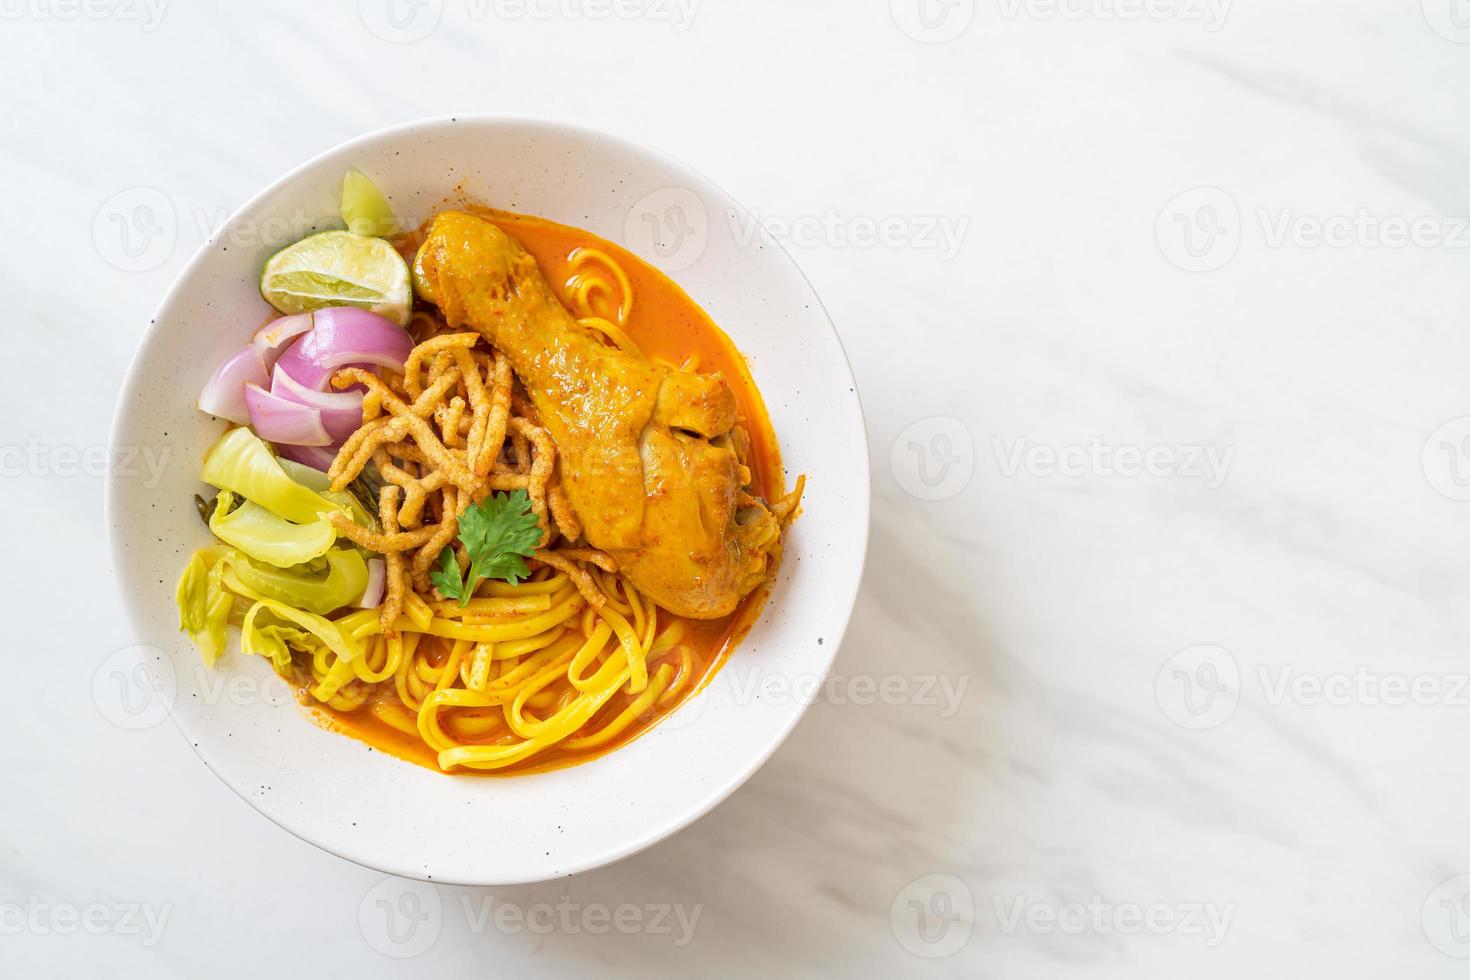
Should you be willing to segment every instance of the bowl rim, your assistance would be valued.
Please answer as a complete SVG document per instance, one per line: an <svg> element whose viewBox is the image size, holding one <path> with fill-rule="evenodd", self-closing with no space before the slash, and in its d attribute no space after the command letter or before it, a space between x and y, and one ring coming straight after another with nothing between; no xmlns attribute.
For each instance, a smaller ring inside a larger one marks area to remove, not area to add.
<svg viewBox="0 0 1470 980"><path fill-rule="evenodd" d="M482 112L456 113L420 117L364 132L326 147L274 179L237 206L179 270L157 304L131 356L115 401L108 439L109 458L114 458L121 439L128 397L138 383L144 353L157 339L163 314L216 245L218 229L226 228L271 196L317 167L326 158L362 145L415 131L446 126L513 125L589 141L602 141L669 166L725 200L746 220L756 220L746 207L703 172L663 150L578 123L527 114ZM494 882L435 874L431 879L414 869L389 866L352 854L341 844L313 838L269 810L226 773L209 764L198 743L188 735L171 705L166 713L171 726L212 773L250 807L295 838L366 869L436 884L512 886L554 880L615 864L661 842L710 813L764 767L810 709L813 698L800 703L761 751L751 756L722 782L714 784L697 804L653 825L622 845L558 869L555 875ZM872 481L868 426L851 361L831 316L816 289L784 244L761 230L762 245L783 257L807 288L835 345L857 406L861 459L861 527L855 528L857 568L839 608L846 609L834 631L829 654L820 666L820 683L825 685L850 624L865 569L870 534ZM107 530L114 586L122 597L126 625L135 640L143 633L140 617L120 584L124 542L113 520L123 484L113 469L107 471L102 514Z"/></svg>

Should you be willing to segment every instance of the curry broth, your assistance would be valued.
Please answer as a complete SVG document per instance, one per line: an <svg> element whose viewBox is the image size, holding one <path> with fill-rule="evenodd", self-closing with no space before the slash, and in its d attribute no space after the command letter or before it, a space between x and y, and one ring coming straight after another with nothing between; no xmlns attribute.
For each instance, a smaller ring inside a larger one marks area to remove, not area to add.
<svg viewBox="0 0 1470 980"><path fill-rule="evenodd" d="M762 400L743 358L728 337L672 279L621 247L582 230L537 217L477 207L465 207L493 221L535 257L543 274L565 306L567 297L564 285L570 274L569 256L577 247L598 249L618 261L632 286L633 305L624 330L648 356L676 365L695 355L701 373L721 372L730 384L751 442L752 492L769 500L784 493L784 478L774 433ZM503 776L561 768L593 759L636 739L708 683L757 618L769 589L763 586L745 598L733 614L715 621L684 620L690 632L682 644L691 651L694 679L671 706L651 710L606 745L580 752L554 746L517 765L474 775ZM353 713L343 713L319 704L302 687L297 696L318 724L405 760L439 771L435 752L419 738L408 735L376 716L372 711L398 712L405 721L414 715L400 704L391 681L382 683L365 705ZM620 690L593 716L594 725L621 713L633 699ZM410 262L424 234L423 229L400 236L395 244ZM465 713L494 712L500 709L471 709ZM660 609L660 621L676 618Z"/></svg>

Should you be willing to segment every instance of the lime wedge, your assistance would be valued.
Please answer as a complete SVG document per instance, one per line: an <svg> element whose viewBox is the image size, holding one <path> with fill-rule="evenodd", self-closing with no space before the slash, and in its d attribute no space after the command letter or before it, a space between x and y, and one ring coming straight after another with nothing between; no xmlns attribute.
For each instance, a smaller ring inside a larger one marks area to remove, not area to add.
<svg viewBox="0 0 1470 980"><path fill-rule="evenodd" d="M398 230L397 223L390 207L378 188L367 176L356 170L349 170L344 177L342 188L341 214L349 230L359 235L383 237L395 234Z"/></svg>
<svg viewBox="0 0 1470 980"><path fill-rule="evenodd" d="M260 283L261 296L275 309L286 314L307 312L330 306L353 306L374 311L405 327L409 320L412 296L407 265L391 244L380 238L365 237L346 231L329 231L312 235L276 253L266 262Z"/></svg>

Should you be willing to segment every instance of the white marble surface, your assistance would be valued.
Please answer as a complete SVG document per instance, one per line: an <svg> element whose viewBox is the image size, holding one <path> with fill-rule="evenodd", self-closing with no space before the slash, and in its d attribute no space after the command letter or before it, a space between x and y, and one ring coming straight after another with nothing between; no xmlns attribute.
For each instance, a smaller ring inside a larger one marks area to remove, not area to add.
<svg viewBox="0 0 1470 980"><path fill-rule="evenodd" d="M921 20L916 0L784 3L431 0L392 44L384 3L0 1L0 281L13 301L0 407L7 682L0 686L0 976L170 977L398 973L392 952L439 976L866 975L1029 977L1463 977L1470 951L1467 656L1468 381L1470 8L1461 0L936 0ZM727 804L666 843L616 866L541 887L435 890L439 916L390 938L378 899L412 913L404 887L287 836L219 784L171 727L118 728L93 676L130 641L105 571L99 466L120 376L156 302L207 231L266 181L323 147L386 123L456 111L511 111L591 124L670 151L707 173L783 233L840 327L865 401L874 460L874 523L864 586L834 681L772 762ZM624 903L626 931L598 925Z"/></svg>

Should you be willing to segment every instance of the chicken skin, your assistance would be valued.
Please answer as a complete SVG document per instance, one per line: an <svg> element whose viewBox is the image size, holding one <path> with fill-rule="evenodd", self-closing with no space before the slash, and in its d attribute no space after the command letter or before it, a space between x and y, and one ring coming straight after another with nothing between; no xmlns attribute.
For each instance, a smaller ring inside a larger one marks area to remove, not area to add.
<svg viewBox="0 0 1470 980"><path fill-rule="evenodd" d="M591 545L612 555L624 575L654 602L676 614L701 619L724 617L768 577L779 543L782 522L744 489L750 475L740 459L746 443L731 388L721 375L676 370L607 345L597 333L578 324L553 293L532 255L488 219L448 210L435 218L413 264L417 295L438 306L451 327L476 330L509 359L557 447L561 482Z"/></svg>

